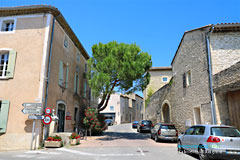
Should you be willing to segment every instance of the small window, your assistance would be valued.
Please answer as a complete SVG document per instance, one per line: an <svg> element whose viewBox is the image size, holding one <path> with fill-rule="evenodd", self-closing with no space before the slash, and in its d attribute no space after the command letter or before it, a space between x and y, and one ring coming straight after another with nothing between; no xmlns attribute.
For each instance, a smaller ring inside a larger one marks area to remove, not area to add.
<svg viewBox="0 0 240 160"><path fill-rule="evenodd" d="M4 32L9 32L14 30L14 20L5 20L3 21L2 22L1 31Z"/></svg>
<svg viewBox="0 0 240 160"><path fill-rule="evenodd" d="M114 106L110 106L110 111L114 111Z"/></svg>
<svg viewBox="0 0 240 160"><path fill-rule="evenodd" d="M187 135L193 135L194 133L195 128L194 127L190 127L192 128L187 129L185 133Z"/></svg>
<svg viewBox="0 0 240 160"><path fill-rule="evenodd" d="M68 48L68 38L66 36L64 39L64 47L67 48Z"/></svg>
<svg viewBox="0 0 240 160"><path fill-rule="evenodd" d="M186 85L189 86L191 85L191 71L188 71L186 74Z"/></svg>
<svg viewBox="0 0 240 160"><path fill-rule="evenodd" d="M168 81L168 77L163 77L162 80L162 82L167 82Z"/></svg>
<svg viewBox="0 0 240 160"><path fill-rule="evenodd" d="M205 127L203 126L198 126L200 127L196 127L195 131L195 135L204 135L205 129Z"/></svg>

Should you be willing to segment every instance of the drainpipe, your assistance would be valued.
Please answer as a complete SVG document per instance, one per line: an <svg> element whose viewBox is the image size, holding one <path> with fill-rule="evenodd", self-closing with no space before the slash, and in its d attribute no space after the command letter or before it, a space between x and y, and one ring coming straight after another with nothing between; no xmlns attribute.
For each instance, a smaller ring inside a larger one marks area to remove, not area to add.
<svg viewBox="0 0 240 160"><path fill-rule="evenodd" d="M214 25L212 25L211 29L206 35L207 50L208 60L209 80L210 93L211 101L211 107L212 119L212 123L214 124L218 123L216 121L216 110L215 105L214 94L213 90L212 77L212 63L210 47L210 36L212 33L214 29Z"/></svg>
<svg viewBox="0 0 240 160"><path fill-rule="evenodd" d="M51 36L50 45L49 54L48 67L47 74L46 87L46 91L45 100L44 111L47 106L48 96L49 81L50 75L51 65L52 49L53 37L54 31L55 19L57 18L53 17L52 24ZM48 129L49 128L45 127L44 139L46 139L48 134Z"/></svg>

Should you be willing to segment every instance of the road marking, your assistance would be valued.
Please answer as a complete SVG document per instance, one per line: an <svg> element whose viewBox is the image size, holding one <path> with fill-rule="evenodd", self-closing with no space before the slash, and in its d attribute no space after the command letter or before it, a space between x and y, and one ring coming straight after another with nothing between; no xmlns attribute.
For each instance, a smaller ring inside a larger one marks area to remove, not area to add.
<svg viewBox="0 0 240 160"><path fill-rule="evenodd" d="M62 153L57 152L53 152L39 151L28 151L24 153L31 154L50 154L57 155Z"/></svg>
<svg viewBox="0 0 240 160"><path fill-rule="evenodd" d="M138 149L143 157L144 155L145 157L145 155L142 150L143 149L139 148Z"/></svg>
<svg viewBox="0 0 240 160"><path fill-rule="evenodd" d="M74 150L72 150L64 148L58 148L60 149L55 149L58 150L68 152L77 154L81 155L92 156L96 156L105 157L112 156L110 157L117 156L115 157L120 156L118 157L123 156L142 156L146 155L144 153L140 151L142 153L140 154L96 154L83 152Z"/></svg>

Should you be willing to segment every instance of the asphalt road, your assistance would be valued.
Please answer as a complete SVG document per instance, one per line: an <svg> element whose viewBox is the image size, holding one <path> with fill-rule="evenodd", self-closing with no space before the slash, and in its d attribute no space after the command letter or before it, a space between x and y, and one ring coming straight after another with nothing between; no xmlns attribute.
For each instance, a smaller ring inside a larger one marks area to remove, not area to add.
<svg viewBox="0 0 240 160"><path fill-rule="evenodd" d="M4 152L0 152L0 160L24 160L41 159L45 160L49 159L60 160L197 160L192 156L188 155L177 152L177 144L170 142L159 142L157 143L151 139L149 133L137 133L136 130L131 128L131 124L125 124L119 125L110 126L103 136L93 137L88 137L86 141L81 139L80 145L72 147L70 146L66 146L62 148L48 149L33 151Z"/></svg>

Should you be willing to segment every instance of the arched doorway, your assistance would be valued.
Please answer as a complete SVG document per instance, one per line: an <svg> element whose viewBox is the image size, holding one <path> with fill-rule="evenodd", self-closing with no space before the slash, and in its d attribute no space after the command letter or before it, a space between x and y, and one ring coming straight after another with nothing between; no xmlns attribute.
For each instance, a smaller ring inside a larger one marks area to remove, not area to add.
<svg viewBox="0 0 240 160"><path fill-rule="evenodd" d="M58 121L58 125L57 132L64 132L65 124L65 115L66 105L65 104L60 102L60 103L57 104L57 108L58 106L57 111L57 115L59 119Z"/></svg>
<svg viewBox="0 0 240 160"><path fill-rule="evenodd" d="M168 104L166 102L162 107L162 119L164 123L170 123L171 119L170 118L170 108Z"/></svg>

